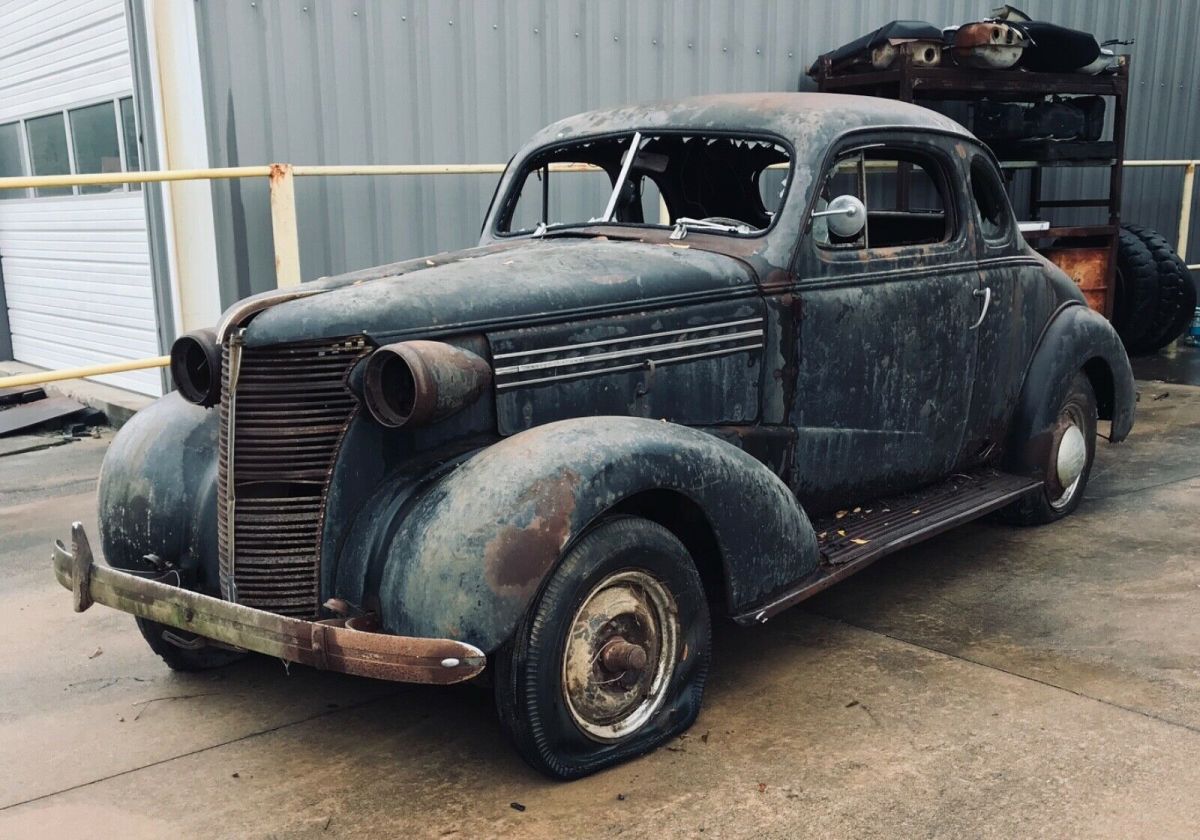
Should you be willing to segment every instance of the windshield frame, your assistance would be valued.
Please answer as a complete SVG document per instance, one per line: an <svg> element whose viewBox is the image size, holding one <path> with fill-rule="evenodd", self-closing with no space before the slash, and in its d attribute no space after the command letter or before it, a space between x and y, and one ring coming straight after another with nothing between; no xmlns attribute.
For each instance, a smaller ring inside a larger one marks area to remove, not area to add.
<svg viewBox="0 0 1200 840"><path fill-rule="evenodd" d="M497 185L497 192L489 211L489 220L485 228L491 237L498 240L539 238L537 228L517 231L500 231L499 226L505 218L511 219L524 184L523 173L528 162L543 154L584 143L617 138L632 139L635 134L641 134L643 139L666 135L729 138L771 143L785 151L788 157L785 190L768 226L744 234L730 231L706 230L695 232L743 240L761 239L773 231L791 198L797 170L796 151L792 142L781 135L768 131L747 132L735 130L673 126L669 127L628 127L617 130L579 135L536 147L510 162ZM588 228L616 227L636 231L672 231L677 223L607 221L597 220L550 224L541 233ZM500 191L507 180L508 184L501 197ZM616 190L621 184L613 184L611 189Z"/></svg>

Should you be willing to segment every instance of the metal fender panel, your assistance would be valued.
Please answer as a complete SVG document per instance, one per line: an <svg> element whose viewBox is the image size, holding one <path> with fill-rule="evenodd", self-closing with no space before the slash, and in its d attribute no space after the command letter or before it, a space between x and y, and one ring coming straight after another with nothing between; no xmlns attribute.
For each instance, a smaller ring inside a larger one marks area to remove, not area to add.
<svg viewBox="0 0 1200 840"><path fill-rule="evenodd" d="M1027 474L1047 461L1053 424L1071 379L1080 370L1086 371L1095 389L1101 418L1111 420L1110 442L1116 443L1127 437L1133 426L1136 398L1133 376L1123 344L1107 320L1078 301L1063 306L1047 326L1027 370L1018 404L1010 430L1007 461L1010 470Z"/></svg>
<svg viewBox="0 0 1200 840"><path fill-rule="evenodd" d="M720 549L730 609L742 611L814 570L819 560L814 530L783 481L751 456L707 433L660 421L623 417L566 419L517 434L486 449L443 478L416 500L386 548L381 591L382 620L388 633L447 634L490 652L505 641L564 551L587 526L620 501L642 491L666 488L686 496L703 510Z"/></svg>
<svg viewBox="0 0 1200 840"><path fill-rule="evenodd" d="M217 592L217 520L216 516L217 412L186 402L174 391L136 414L115 436L105 456L98 485L99 521L104 556L115 568L128 569L150 569L143 559L149 553L181 566L203 592Z"/></svg>

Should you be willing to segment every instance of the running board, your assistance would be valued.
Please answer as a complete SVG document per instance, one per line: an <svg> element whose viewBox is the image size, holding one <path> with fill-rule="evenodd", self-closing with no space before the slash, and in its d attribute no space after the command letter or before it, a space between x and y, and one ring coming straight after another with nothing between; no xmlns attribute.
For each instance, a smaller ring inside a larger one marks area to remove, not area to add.
<svg viewBox="0 0 1200 840"><path fill-rule="evenodd" d="M765 605L734 617L739 624L760 623L852 574L882 557L997 510L1040 486L1041 480L985 469L969 473L959 473L939 483L908 494L884 498L814 520L822 562L816 571L800 582L798 586Z"/></svg>

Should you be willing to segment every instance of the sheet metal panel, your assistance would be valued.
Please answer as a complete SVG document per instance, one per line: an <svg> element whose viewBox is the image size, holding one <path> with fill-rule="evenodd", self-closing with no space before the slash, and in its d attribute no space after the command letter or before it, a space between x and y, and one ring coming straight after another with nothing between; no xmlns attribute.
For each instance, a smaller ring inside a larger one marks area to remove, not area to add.
<svg viewBox="0 0 1200 840"><path fill-rule="evenodd" d="M895 18L918 18L942 25L978 19L997 3L958 0L845 0L836 3L769 0L506 0L362 0L352 3L265 1L195 4L213 166L283 161L328 164L502 162L536 129L555 119L594 107L703 93L770 89L794 90L815 56ZM494 187L492 175L298 180L302 273L308 278L472 244ZM1194 83L1200 76L1200 17L1186 0L1137 4L1112 0L1028 1L1022 8L1064 25L1090 30L1100 38L1136 38L1128 147L1131 158L1200 157L1200 102ZM224 301L272 286L273 266L265 185L232 183L214 186ZM1177 224L1180 171L1129 170L1124 215L1174 236ZM1053 175L1072 196L1089 191L1097 177L1076 172ZM1200 242L1200 213L1194 213L1193 242Z"/></svg>

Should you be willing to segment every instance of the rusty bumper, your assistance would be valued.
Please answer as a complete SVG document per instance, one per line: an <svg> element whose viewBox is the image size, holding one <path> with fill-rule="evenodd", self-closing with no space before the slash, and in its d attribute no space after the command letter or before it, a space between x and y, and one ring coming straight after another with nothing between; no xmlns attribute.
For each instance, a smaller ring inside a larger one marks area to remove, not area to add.
<svg viewBox="0 0 1200 840"><path fill-rule="evenodd" d="M96 602L228 645L323 669L394 681L442 684L458 683L478 675L486 665L485 653L470 644L447 639L404 637L347 628L338 621L316 622L286 617L233 603L94 563L88 539L80 522L73 525L71 549L57 541L52 555L56 579L73 593L75 610L80 613Z"/></svg>

